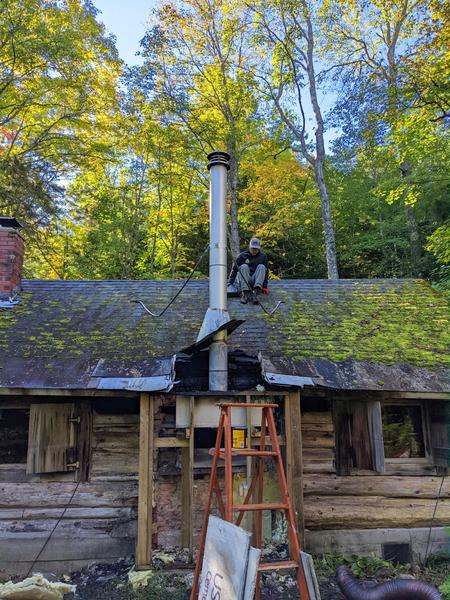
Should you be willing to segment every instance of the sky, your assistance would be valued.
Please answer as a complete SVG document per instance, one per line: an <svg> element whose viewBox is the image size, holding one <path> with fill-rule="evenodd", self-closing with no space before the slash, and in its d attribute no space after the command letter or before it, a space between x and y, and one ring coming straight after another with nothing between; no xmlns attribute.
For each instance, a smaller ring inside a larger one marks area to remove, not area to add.
<svg viewBox="0 0 450 600"><path fill-rule="evenodd" d="M130 65L139 64L141 58L136 56L136 53L139 49L139 42L145 33L147 17L156 4L153 0L92 0L95 7L101 11L97 18L104 23L110 33L114 34L117 39L117 47L121 58Z"/></svg>

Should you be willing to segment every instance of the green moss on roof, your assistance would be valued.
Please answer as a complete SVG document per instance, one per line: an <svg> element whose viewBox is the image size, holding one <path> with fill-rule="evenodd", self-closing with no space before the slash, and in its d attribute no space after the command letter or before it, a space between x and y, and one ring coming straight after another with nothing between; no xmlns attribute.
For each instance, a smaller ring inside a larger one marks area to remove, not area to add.
<svg viewBox="0 0 450 600"><path fill-rule="evenodd" d="M230 336L230 346L251 352L296 359L323 359L337 362L349 359L389 364L397 363L431 367L449 364L449 314L446 299L423 281L403 280L298 280L271 282L271 293L263 302L270 307L282 298L285 302L282 309L269 318L253 305L242 306L237 299L230 301L229 311L232 317L247 321ZM76 282L27 281L21 303L13 308L0 310L0 356L23 358L108 358L129 360L172 354L195 342L207 305L208 281L193 281L161 319L155 319L145 314L141 307L131 302L133 298L143 299L153 310L163 307L179 288L181 282L158 281Z"/></svg>
<svg viewBox="0 0 450 600"><path fill-rule="evenodd" d="M271 343L280 345L281 354L291 359L325 359L337 362L351 358L357 361L367 361L386 364L403 363L427 367L449 365L449 308L445 298L423 281L408 281L397 286L384 289L379 286L355 282L350 287L340 290L332 290L319 297L307 297L293 300L291 295L284 293L286 308L267 320L270 330Z"/></svg>

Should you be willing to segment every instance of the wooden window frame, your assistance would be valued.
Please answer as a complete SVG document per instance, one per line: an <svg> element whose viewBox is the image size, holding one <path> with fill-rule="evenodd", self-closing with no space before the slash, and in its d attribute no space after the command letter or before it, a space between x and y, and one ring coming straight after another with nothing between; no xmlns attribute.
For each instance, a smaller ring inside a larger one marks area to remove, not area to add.
<svg viewBox="0 0 450 600"><path fill-rule="evenodd" d="M377 400L360 400L338 397L333 397L333 418L335 429L335 457L336 475L341 476L376 473L385 473L397 467L401 469L401 465L410 466L416 465L418 469L428 469L432 467L438 468L434 455L433 447L432 424L430 414L430 403L435 401L425 398L391 397L387 395ZM421 411L421 422L425 456L414 458L386 458L384 454L384 442L382 424L382 408L389 405L406 406L419 406ZM356 467L352 465L352 447L353 443L350 422L352 415L352 402L367 402L368 408L372 403L372 409L380 407L376 410L368 409L369 427L370 436L368 442L371 446L372 460L372 468Z"/></svg>
<svg viewBox="0 0 450 600"><path fill-rule="evenodd" d="M13 470L26 469L27 461L25 460L24 462L14 463L4 463L0 462L0 470L2 471ZM16 410L30 410L30 404L21 405L18 403L8 403L4 404L0 404L0 409L3 410L13 411ZM27 432L27 455L28 453L28 430ZM28 429L29 431L29 424Z"/></svg>
<svg viewBox="0 0 450 600"><path fill-rule="evenodd" d="M73 399L69 396L65 396L62 400L55 401L55 398L50 395L49 398L41 396L37 399L27 398L23 400L8 400L0 403L1 410L27 410L31 413L31 404L74 404L74 416L79 419L79 423L77 435L77 457L78 467L72 470L50 473L45 472L41 473L25 474L27 466L27 461L20 463L0 463L0 472L23 470L25 478L51 478L56 480L67 481L66 477L72 474L75 481L82 482L86 482L89 480L92 450L92 400L89 398ZM4 483L8 481L8 478L3 478Z"/></svg>
<svg viewBox="0 0 450 600"><path fill-rule="evenodd" d="M337 476L347 476L360 473L385 473L384 449L382 436L381 405L379 400L368 400L334 397L332 401L332 408L335 437L335 467ZM359 434L363 430L366 435L363 439L367 445L362 452L360 447L358 452L354 449L361 440L355 433L355 429ZM365 464L354 466L354 461L359 459L366 463L370 461L370 466ZM353 421L355 415L359 415L358 428ZM364 412L366 417L364 421Z"/></svg>
<svg viewBox="0 0 450 600"><path fill-rule="evenodd" d="M389 399L389 398L381 401L381 409L384 406L404 406L408 407L415 406L419 406L421 413L421 425L424 450L424 457L407 457L389 458L385 457L385 463L388 465L411 464L426 465L433 465L433 460L430 439L430 425L428 412L426 406L426 401L422 400L415 400Z"/></svg>

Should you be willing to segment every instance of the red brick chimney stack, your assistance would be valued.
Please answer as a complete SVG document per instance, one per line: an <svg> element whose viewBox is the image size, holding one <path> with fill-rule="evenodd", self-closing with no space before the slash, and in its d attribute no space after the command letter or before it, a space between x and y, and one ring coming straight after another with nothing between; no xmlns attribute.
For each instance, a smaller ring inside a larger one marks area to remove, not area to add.
<svg viewBox="0 0 450 600"><path fill-rule="evenodd" d="M24 253L24 241L18 230L23 226L14 218L8 217L0 217L0 296L5 295L10 296L20 291L22 269Z"/></svg>

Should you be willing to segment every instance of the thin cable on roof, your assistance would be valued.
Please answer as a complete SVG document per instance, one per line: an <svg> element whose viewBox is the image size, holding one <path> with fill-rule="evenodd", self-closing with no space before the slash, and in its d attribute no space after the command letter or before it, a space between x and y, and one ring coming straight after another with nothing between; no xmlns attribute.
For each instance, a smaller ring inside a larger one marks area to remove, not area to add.
<svg viewBox="0 0 450 600"><path fill-rule="evenodd" d="M285 304L283 300L278 301L274 308L270 310L266 309L265 307L256 294L255 295L258 304L265 313L269 316L271 316L277 311L281 304ZM232 261L238 270L240 274L243 278L250 290L251 287L248 281L240 270L238 265L232 254L229 244L227 247Z"/></svg>
<svg viewBox="0 0 450 600"><path fill-rule="evenodd" d="M131 302L137 303L141 305L144 310L151 316L157 318L161 317L175 301L182 292L187 285L194 274L209 248L209 243L208 243L200 256L197 261L190 274L181 287L170 301L164 308L163 310L158 313L154 313L148 309L148 308L141 300L132 299Z"/></svg>

